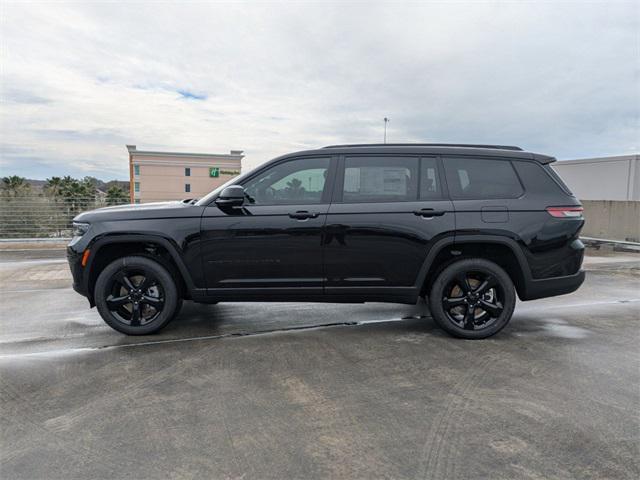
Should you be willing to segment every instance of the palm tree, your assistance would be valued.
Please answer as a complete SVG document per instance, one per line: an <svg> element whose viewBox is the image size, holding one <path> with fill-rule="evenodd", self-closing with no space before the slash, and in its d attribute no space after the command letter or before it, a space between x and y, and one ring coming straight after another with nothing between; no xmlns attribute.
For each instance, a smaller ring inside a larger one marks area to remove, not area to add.
<svg viewBox="0 0 640 480"><path fill-rule="evenodd" d="M21 196L25 194L29 191L31 187L24 177L14 175L12 176L2 178L2 191L6 196L13 197Z"/></svg>
<svg viewBox="0 0 640 480"><path fill-rule="evenodd" d="M287 194L289 198L302 198L306 190L303 186L302 181L297 178L293 178L293 179L287 182L287 186L286 188Z"/></svg>
<svg viewBox="0 0 640 480"><path fill-rule="evenodd" d="M127 194L120 187L116 186L111 186L106 193L106 199L107 205L120 205L127 202L129 198Z"/></svg>
<svg viewBox="0 0 640 480"><path fill-rule="evenodd" d="M44 188L46 193L56 199L60 194L63 184L63 180L59 177L55 176L46 180L46 183Z"/></svg>
<svg viewBox="0 0 640 480"><path fill-rule="evenodd" d="M90 191L93 192L97 189L99 185L99 181L97 178L89 176L85 176L82 181L83 185L84 183Z"/></svg>

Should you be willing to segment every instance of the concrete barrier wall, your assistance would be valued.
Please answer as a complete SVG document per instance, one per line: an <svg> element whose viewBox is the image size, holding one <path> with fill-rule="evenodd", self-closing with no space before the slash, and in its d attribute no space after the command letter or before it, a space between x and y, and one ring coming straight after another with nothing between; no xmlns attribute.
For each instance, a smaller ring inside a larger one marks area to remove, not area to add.
<svg viewBox="0 0 640 480"><path fill-rule="evenodd" d="M582 231L582 236L597 238L626 241L640 242L640 201L619 201L597 200L580 200L584 208L585 225Z"/></svg>
<svg viewBox="0 0 640 480"><path fill-rule="evenodd" d="M582 200L605 200L628 201L640 201L640 155L629 155L599 158L557 161L551 164L552 168L557 172L575 195Z"/></svg>

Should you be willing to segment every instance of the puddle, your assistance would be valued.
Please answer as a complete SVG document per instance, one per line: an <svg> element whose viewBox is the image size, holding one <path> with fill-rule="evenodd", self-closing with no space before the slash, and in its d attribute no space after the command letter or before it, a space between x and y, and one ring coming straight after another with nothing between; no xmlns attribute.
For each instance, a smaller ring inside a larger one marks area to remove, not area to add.
<svg viewBox="0 0 640 480"><path fill-rule="evenodd" d="M523 330L514 332L515 336L525 337L536 336L552 337L568 339L582 339L587 337L593 333L589 330L578 326L571 325L565 320L557 318L548 318L543 320L528 318L518 323L518 327Z"/></svg>
<svg viewBox="0 0 640 480"><path fill-rule="evenodd" d="M580 339L585 338L591 334L591 331L582 328L569 325L554 324L550 323L543 326L545 332L557 337L571 339Z"/></svg>

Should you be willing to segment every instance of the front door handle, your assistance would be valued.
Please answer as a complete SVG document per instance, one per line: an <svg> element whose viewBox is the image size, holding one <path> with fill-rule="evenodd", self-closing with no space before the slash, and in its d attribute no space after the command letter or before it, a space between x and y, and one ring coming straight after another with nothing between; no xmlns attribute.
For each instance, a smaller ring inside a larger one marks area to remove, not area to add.
<svg viewBox="0 0 640 480"><path fill-rule="evenodd" d="M417 216L425 217L427 218L431 218L437 216L442 216L447 212L444 210L435 210L431 208L424 208L419 210L415 210L414 213Z"/></svg>
<svg viewBox="0 0 640 480"><path fill-rule="evenodd" d="M301 220L305 220L311 218L317 218L320 214L315 212L301 211L297 211L295 212L289 213L289 217L294 219Z"/></svg>

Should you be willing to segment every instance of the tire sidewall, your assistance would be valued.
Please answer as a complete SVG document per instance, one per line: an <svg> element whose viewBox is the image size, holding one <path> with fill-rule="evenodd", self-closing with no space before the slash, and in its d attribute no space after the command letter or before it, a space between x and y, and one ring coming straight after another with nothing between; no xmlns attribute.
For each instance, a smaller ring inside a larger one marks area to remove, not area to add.
<svg viewBox="0 0 640 480"><path fill-rule="evenodd" d="M433 318L439 326L449 333L459 338L472 339L480 339L489 337L499 332L509 323L515 307L516 299L514 286L508 274L499 266L493 262L482 259L464 259L455 262L443 269L433 283L429 296L429 305ZM485 329L477 330L466 330L452 323L443 308L442 301L445 287L452 281L454 276L461 271L469 272L476 270L488 271L499 281L504 292L503 311L494 324Z"/></svg>
<svg viewBox="0 0 640 480"><path fill-rule="evenodd" d="M154 333L160 330L174 318L178 304L178 293L175 281L165 267L153 260L143 256L133 256L118 259L109 264L99 275L94 288L94 296L97 308L104 321L115 330L130 335L144 335ZM154 274L164 290L165 301L163 309L159 316L148 324L132 327L120 322L113 317L107 306L106 299L108 295L106 288L113 275L122 269L129 267L141 267L149 270Z"/></svg>

